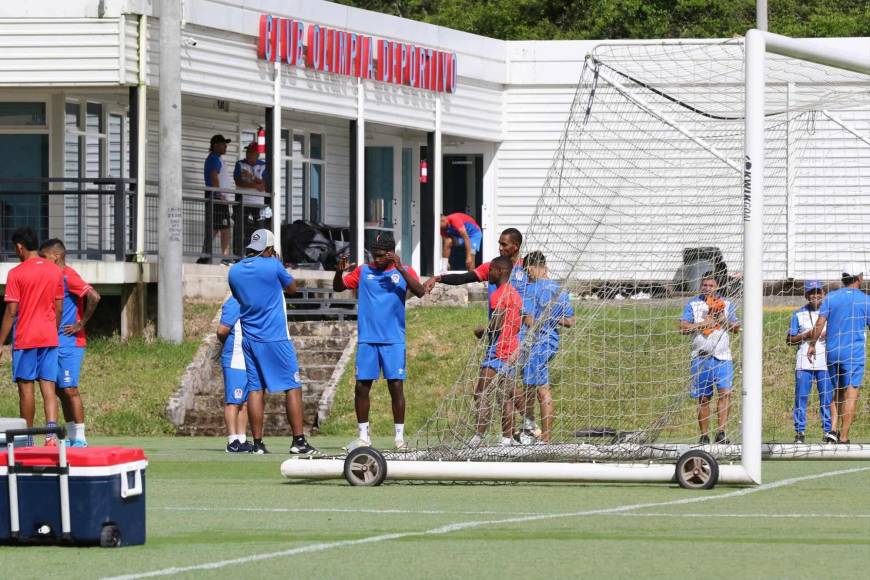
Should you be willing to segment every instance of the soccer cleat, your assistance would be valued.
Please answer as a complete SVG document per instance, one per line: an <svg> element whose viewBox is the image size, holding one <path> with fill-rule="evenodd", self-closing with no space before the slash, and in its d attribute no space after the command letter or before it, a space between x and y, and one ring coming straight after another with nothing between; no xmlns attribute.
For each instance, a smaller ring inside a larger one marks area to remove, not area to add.
<svg viewBox="0 0 870 580"><path fill-rule="evenodd" d="M255 454L268 454L269 452L264 444L261 440L260 442L253 442L250 453Z"/></svg>
<svg viewBox="0 0 870 580"><path fill-rule="evenodd" d="M500 447L508 447L512 446L516 444L514 440L512 438L508 437L502 437L502 438L499 444Z"/></svg>
<svg viewBox="0 0 870 580"><path fill-rule="evenodd" d="M718 431L715 437L714 443L719 444L729 445L731 440L728 440L724 431Z"/></svg>
<svg viewBox="0 0 870 580"><path fill-rule="evenodd" d="M823 442L826 444L836 444L839 440L838 433L834 431L829 431L824 435Z"/></svg>
<svg viewBox="0 0 870 580"><path fill-rule="evenodd" d="M254 447L252 443L247 441L244 442L239 444L239 452L242 453L249 453L253 452Z"/></svg>
<svg viewBox="0 0 870 580"><path fill-rule="evenodd" d="M480 446L482 443L482 437L481 435L476 433L468 442L468 446L472 448L476 448Z"/></svg>
<svg viewBox="0 0 870 580"><path fill-rule="evenodd" d="M395 442L395 449L398 450L402 451L410 449L408 444L405 440L401 439L396 439Z"/></svg>
<svg viewBox="0 0 870 580"><path fill-rule="evenodd" d="M368 447L372 445L370 439L362 438L357 438L349 443L342 448L346 451L349 452L359 447Z"/></svg>
<svg viewBox="0 0 870 580"><path fill-rule="evenodd" d="M804 444L805 442L805 434L801 432L797 432L795 436L794 441L795 444Z"/></svg>
<svg viewBox="0 0 870 580"><path fill-rule="evenodd" d="M319 454L319 451L308 443L304 438L302 441L293 443L288 452L292 455L301 455L308 456L315 455Z"/></svg>
<svg viewBox="0 0 870 580"><path fill-rule="evenodd" d="M240 453L240 442L236 439L226 445L225 451L228 453Z"/></svg>
<svg viewBox="0 0 870 580"><path fill-rule="evenodd" d="M75 448L87 448L88 444L86 440L75 440L71 442L70 447Z"/></svg>
<svg viewBox="0 0 870 580"><path fill-rule="evenodd" d="M708 435L701 435L699 439L698 444L701 445L706 445L710 444L710 440Z"/></svg>

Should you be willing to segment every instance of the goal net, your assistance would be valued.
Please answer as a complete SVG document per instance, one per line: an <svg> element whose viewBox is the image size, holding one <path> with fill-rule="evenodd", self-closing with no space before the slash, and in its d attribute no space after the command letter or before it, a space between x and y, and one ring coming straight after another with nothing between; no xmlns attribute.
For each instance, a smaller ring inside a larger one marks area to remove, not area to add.
<svg viewBox="0 0 870 580"><path fill-rule="evenodd" d="M538 253L511 277L532 275L529 284L514 283L534 321L522 334L516 358L482 384L481 367L490 345L483 339L438 410L418 434L414 452L389 454L390 459L521 461L607 461L633 463L675 459L682 451L700 446L723 460L740 458L746 357L754 357L762 368L762 438L766 453L792 457L824 453L822 422L816 385L799 415L807 445L794 445L796 347L786 343L793 313L807 303L803 292L817 279L827 291L840 287L842 263L870 264L870 75L769 53L765 59L764 208L750 208L744 151L744 40L718 42L676 42L599 45L585 61L564 131L532 218L525 231L520 257ZM762 211L761 282L763 297L762 347L744 354L744 227L750 211ZM850 435L853 449L870 442L870 410L863 399Z"/></svg>

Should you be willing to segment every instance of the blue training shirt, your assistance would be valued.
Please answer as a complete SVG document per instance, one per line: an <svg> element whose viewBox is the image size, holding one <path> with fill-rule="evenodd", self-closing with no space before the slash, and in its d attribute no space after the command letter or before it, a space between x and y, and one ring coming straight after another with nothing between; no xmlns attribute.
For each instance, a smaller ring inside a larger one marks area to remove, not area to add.
<svg viewBox="0 0 870 580"><path fill-rule="evenodd" d="M76 335L66 335L63 331L64 327L76 324L79 310L79 297L74 295L70 292L69 285L66 276L64 278L64 298L62 304L62 312L58 335L59 347L76 347Z"/></svg>
<svg viewBox="0 0 870 580"><path fill-rule="evenodd" d="M210 152L205 161L204 166L204 182L206 187L211 187L210 176L211 171L216 171L220 175L222 169L223 163L220 156L214 152Z"/></svg>
<svg viewBox="0 0 870 580"><path fill-rule="evenodd" d="M240 306L237 300L231 295L222 306L220 324L230 328L230 330L221 354L221 366L236 369L245 370L244 357L242 347L242 335L240 319Z"/></svg>
<svg viewBox="0 0 870 580"><path fill-rule="evenodd" d="M392 266L385 270L378 270L373 265L364 264L343 277L345 288L358 290L358 342L366 344L404 344L406 339L405 304L408 286L403 276ZM419 279L413 269L409 267L405 269L412 278Z"/></svg>
<svg viewBox="0 0 870 580"><path fill-rule="evenodd" d="M827 319L826 338L826 347L827 363L832 363L864 361L865 355L865 333L870 323L870 297L859 289L849 288L842 288L832 292L826 296L819 310L820 315Z"/></svg>
<svg viewBox="0 0 870 580"><path fill-rule="evenodd" d="M534 346L539 348L545 346L554 352L559 348L559 323L562 319L574 316L574 312L568 292L562 290L560 284L554 280L542 279L527 284L523 298L523 314L532 316L537 322L543 315L547 315L546 321L540 326L540 330Z"/></svg>
<svg viewBox="0 0 870 580"><path fill-rule="evenodd" d="M260 342L275 342L289 339L283 289L293 282L293 278L286 270L277 258L257 256L243 259L230 268L228 279L232 295L239 302L243 336L245 340Z"/></svg>

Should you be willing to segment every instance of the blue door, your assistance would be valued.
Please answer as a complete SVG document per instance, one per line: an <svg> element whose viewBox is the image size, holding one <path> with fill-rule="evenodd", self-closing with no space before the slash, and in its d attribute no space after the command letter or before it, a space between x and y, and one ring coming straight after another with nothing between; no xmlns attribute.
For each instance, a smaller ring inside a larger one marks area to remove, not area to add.
<svg viewBox="0 0 870 580"><path fill-rule="evenodd" d="M0 247L5 255L14 254L14 247L11 242L12 233L19 227L28 226L34 229L41 240L47 236L47 196L38 192L44 188L44 184L36 183L26 184L22 183L0 184L0 191L12 191L20 193L0 195ZM48 176L48 134L5 134L0 136L0 151L4 151L4 161L0 166L0 179L43 178Z"/></svg>

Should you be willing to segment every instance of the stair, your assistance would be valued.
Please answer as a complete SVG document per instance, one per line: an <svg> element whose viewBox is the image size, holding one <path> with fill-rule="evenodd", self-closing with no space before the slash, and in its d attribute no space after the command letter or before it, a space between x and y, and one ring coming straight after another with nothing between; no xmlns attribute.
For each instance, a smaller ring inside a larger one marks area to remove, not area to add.
<svg viewBox="0 0 870 580"><path fill-rule="evenodd" d="M334 387L349 359L348 352L355 344L356 322L352 320L331 320L299 321L291 319L287 327L296 348L303 386L304 424L307 433L317 429L318 413L328 412L328 407L331 402L330 387ZM219 349L202 349L203 356L212 358L210 364L200 363L203 367L200 372L202 380L195 385L192 400L183 416L182 424L177 427L177 433L184 435L225 435L223 415L223 385L218 355ZM281 394L266 395L265 418L265 435L270 436L288 436L290 431L285 412L285 396ZM196 360L190 367L197 365Z"/></svg>

